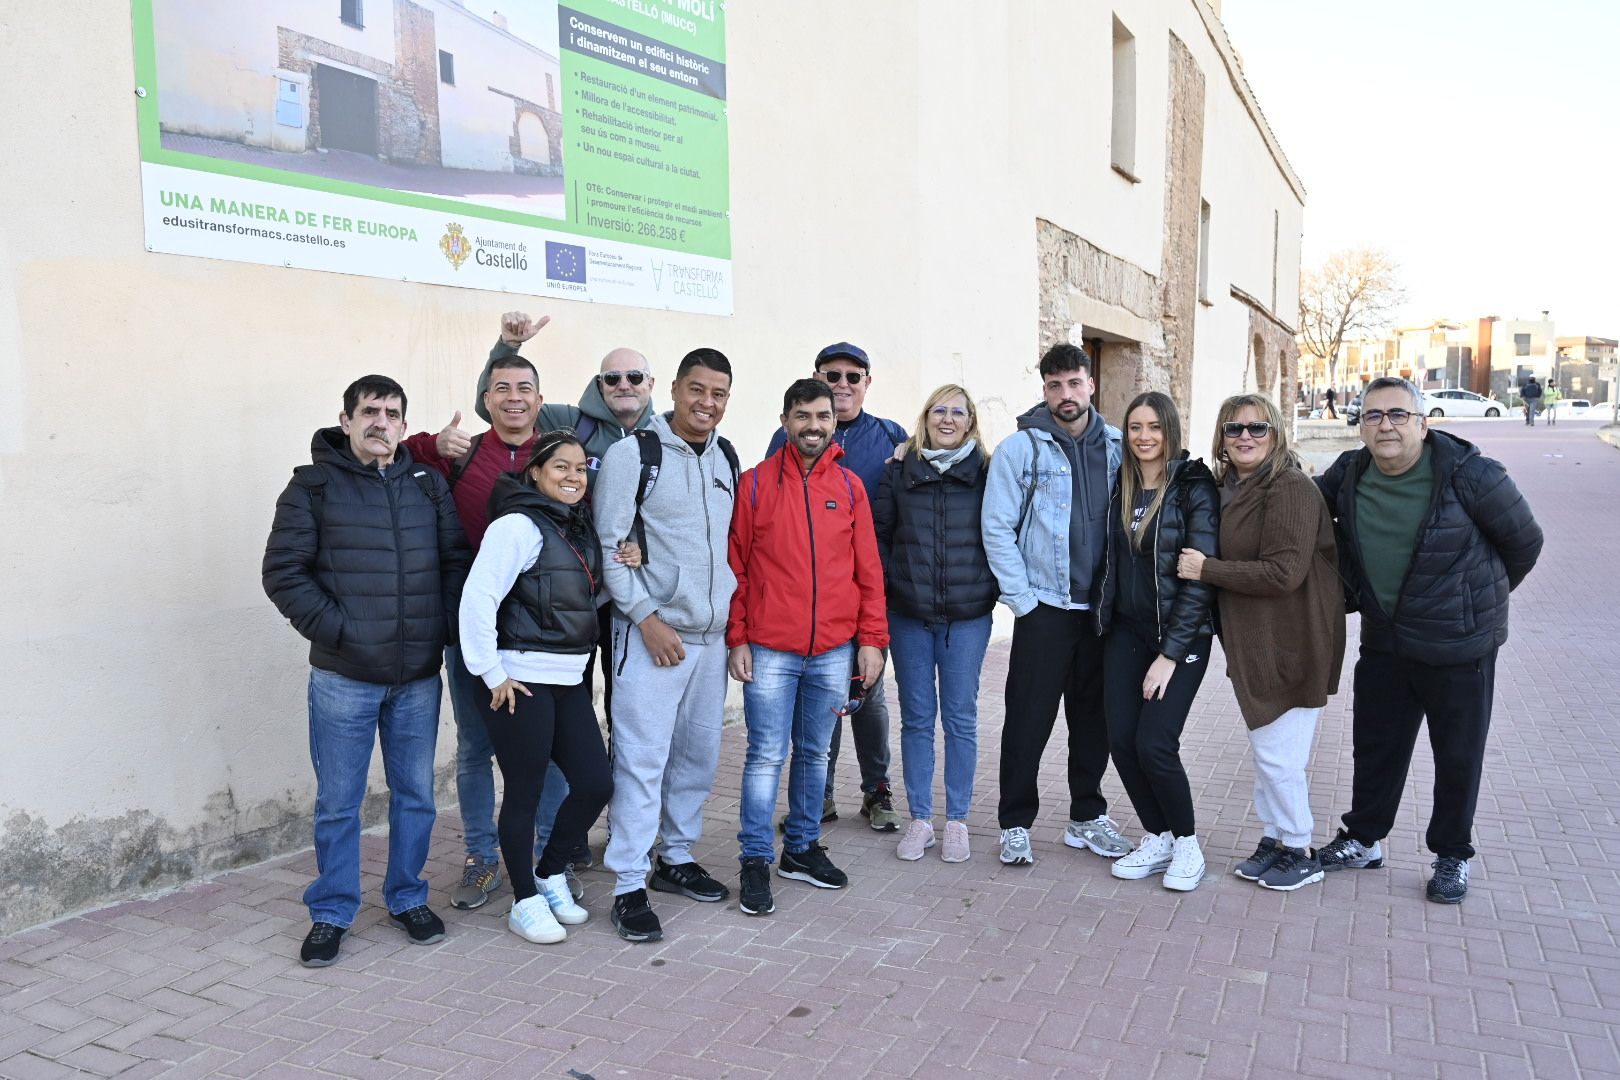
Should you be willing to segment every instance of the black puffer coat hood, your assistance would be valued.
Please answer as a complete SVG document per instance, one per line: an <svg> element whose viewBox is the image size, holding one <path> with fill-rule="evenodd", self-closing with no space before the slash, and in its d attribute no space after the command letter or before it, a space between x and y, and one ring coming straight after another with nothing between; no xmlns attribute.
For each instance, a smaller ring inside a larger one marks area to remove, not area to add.
<svg viewBox="0 0 1620 1080"><path fill-rule="evenodd" d="M1175 571L1181 549L1193 548L1209 556L1218 556L1219 518L1219 494L1212 474L1202 460L1189 459L1186 452L1169 463L1165 498L1152 523L1152 535L1141 542L1153 549L1157 603L1160 654L1178 662L1185 659L1196 639L1215 634L1214 590L1205 583L1180 579ZM1118 560L1125 555L1120 546L1126 543L1122 524L1120 486L1116 483L1111 497L1108 519L1108 553L1100 586L1095 593L1094 607L1099 633L1107 633L1112 620L1118 573Z"/></svg>
<svg viewBox="0 0 1620 1080"><path fill-rule="evenodd" d="M1317 481L1334 518L1348 610L1361 610L1361 641L1366 647L1441 666L1476 660L1508 639L1509 594L1532 570L1543 546L1543 534L1522 494L1499 462L1483 456L1472 443L1432 427L1427 434L1432 456L1434 490L1393 612L1382 611L1360 563L1361 551L1356 525L1356 483L1373 462L1366 447L1342 454Z"/></svg>
<svg viewBox="0 0 1620 1080"><path fill-rule="evenodd" d="M927 623L952 622L980 617L993 611L999 589L983 547L980 517L986 482L986 457L979 446L942 474L915 451L885 465L873 506L874 525L885 575L885 592L889 609Z"/></svg>
<svg viewBox="0 0 1620 1080"><path fill-rule="evenodd" d="M452 641L460 593L471 555L445 479L435 470L417 464L403 444L384 472L356 460L340 427L317 430L311 444L312 464L299 467L278 502L262 566L263 587L278 609L311 644L310 664L367 683L396 686L436 674L447 642Z"/></svg>

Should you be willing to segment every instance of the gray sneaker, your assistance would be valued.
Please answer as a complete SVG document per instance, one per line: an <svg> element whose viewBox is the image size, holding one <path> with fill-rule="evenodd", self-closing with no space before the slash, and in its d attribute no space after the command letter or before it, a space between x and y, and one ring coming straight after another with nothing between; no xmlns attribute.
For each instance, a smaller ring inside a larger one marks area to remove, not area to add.
<svg viewBox="0 0 1620 1080"><path fill-rule="evenodd" d="M491 894L500 884L499 858L483 862L476 856L468 856L465 861L463 877L460 883L452 889L451 903L454 908L466 910L478 908L487 902Z"/></svg>
<svg viewBox="0 0 1620 1080"><path fill-rule="evenodd" d="M1253 854L1234 868L1234 875L1251 882L1258 881L1261 877L1278 859L1283 849L1276 838L1267 836L1262 838Z"/></svg>
<svg viewBox="0 0 1620 1080"><path fill-rule="evenodd" d="M1100 856L1112 859L1128 854L1133 850L1133 845L1118 831L1116 823L1105 815L1086 821L1070 821L1063 836L1063 842L1071 848L1087 849Z"/></svg>
<svg viewBox="0 0 1620 1080"><path fill-rule="evenodd" d="M1278 845L1279 854L1272 864L1258 879L1258 883L1262 888L1279 891L1292 891L1321 880L1325 873L1317 859L1304 849L1286 847Z"/></svg>
<svg viewBox="0 0 1620 1080"><path fill-rule="evenodd" d="M1324 871L1333 871L1346 868L1373 869L1383 867L1381 843L1376 841L1369 847L1356 840L1341 828L1335 839L1313 853Z"/></svg>
<svg viewBox="0 0 1620 1080"><path fill-rule="evenodd" d="M1034 861L1028 830L1020 826L1001 830L1001 842L1000 861L1007 865L1032 865Z"/></svg>

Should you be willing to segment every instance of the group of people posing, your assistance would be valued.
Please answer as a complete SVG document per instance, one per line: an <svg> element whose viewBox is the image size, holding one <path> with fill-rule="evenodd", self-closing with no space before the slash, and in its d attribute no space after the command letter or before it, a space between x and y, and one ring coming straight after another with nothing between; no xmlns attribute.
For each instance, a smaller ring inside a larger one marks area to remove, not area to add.
<svg viewBox="0 0 1620 1080"><path fill-rule="evenodd" d="M912 432L865 411L871 358L847 341L827 347L784 393L780 426L762 462L749 470L719 431L731 393L732 365L717 349L693 349L676 366L665 413L653 408L654 373L638 351L613 349L576 407L544 404L535 367L518 350L548 322L511 312L479 380L477 409L491 427L471 436L457 414L443 430L406 437L406 392L383 375L358 379L279 499L262 571L266 593L310 644L309 717L318 876L304 895L313 923L300 952L306 966L332 964L361 904L358 834L373 740L380 738L390 797L385 901L392 921L423 945L445 936L422 877L434 818L433 765L443 659L457 728L456 779L467 852L453 907L479 908L507 877L514 895L507 925L527 941L555 943L589 917L574 870L594 861L586 834L606 809L613 927L630 942L662 938L647 889L718 903L732 892L692 857L718 764L728 676L742 684L747 741L739 804L738 908L750 916L774 911L771 873L824 889L849 884L821 842L821 826L837 817L833 780L843 718L849 717L867 823L897 836L898 858L966 861L977 752L977 696L996 603L1014 614L999 768L999 861L1033 863L1039 767L1061 704L1066 719L1069 805L1062 843L1110 859L1113 875L1191 891L1207 872L1179 741L1218 633L1252 750L1259 843L1233 872L1268 889L1295 890L1336 869L1381 867L1419 727L1427 716L1436 764L1429 899L1463 900L1498 648L1506 639L1508 594L1534 566L1542 534L1505 470L1462 439L1428 427L1416 389L1398 378L1370 383L1359 422L1363 442L1313 482L1291 450L1276 405L1258 393L1228 398L1218 410L1210 466L1188 455L1176 403L1159 391L1136 395L1116 429L1094 408L1091 358L1072 344L1055 345L1039 361L1042 398L993 452L983 443L975 401L954 384L930 393ZM1335 839L1316 849L1306 773L1317 720L1340 681L1347 609L1363 613L1353 699L1355 768L1351 806ZM1111 758L1144 832L1133 845L1110 817L1100 782ZM891 662L901 711L902 815L892 795L884 677ZM943 825L935 832L936 729L943 733ZM591 693L601 678L612 748L604 745ZM772 820L786 769L787 816ZM497 817L492 758L505 788Z"/></svg>

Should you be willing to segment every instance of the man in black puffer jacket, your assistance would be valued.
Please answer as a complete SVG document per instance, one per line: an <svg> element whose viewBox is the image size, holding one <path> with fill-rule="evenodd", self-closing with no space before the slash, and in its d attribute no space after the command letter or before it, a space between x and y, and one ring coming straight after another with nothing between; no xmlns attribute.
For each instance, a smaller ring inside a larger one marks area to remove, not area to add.
<svg viewBox="0 0 1620 1080"><path fill-rule="evenodd" d="M392 919L419 945L443 939L444 925L426 906L428 885L421 877L435 815L433 765L441 691L438 671L471 557L444 477L416 463L401 442L405 429L406 394L393 380L373 374L347 388L338 426L315 432L311 465L300 466L279 499L262 566L265 593L311 644L308 701L311 756L317 779L314 831L319 876L303 894L313 922L300 954L305 966L330 965L359 910L361 809L374 739L380 736L390 794L389 858L383 893Z"/></svg>
<svg viewBox="0 0 1620 1080"><path fill-rule="evenodd" d="M1317 481L1332 513L1350 610L1361 610L1361 649L1354 676L1353 723L1354 769L1352 805L1336 838L1318 852L1325 870L1382 866L1381 841L1393 827L1419 726L1426 716L1435 763L1434 807L1425 841L1436 856L1426 895L1435 902L1455 904L1466 896L1472 827L1492 706L1496 653L1507 638L1509 594L1534 567L1543 543L1543 533L1504 467L1458 437L1428 428L1417 389L1400 378L1386 377L1369 383L1359 420L1364 448L1343 454Z"/></svg>

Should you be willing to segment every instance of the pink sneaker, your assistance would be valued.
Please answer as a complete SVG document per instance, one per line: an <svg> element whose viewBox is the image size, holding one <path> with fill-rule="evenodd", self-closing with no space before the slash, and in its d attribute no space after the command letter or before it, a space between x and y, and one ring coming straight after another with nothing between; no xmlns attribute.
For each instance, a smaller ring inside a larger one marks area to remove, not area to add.
<svg viewBox="0 0 1620 1080"><path fill-rule="evenodd" d="M963 821L947 821L945 825L941 854L942 861L949 863L956 863L968 861L971 854L968 831Z"/></svg>
<svg viewBox="0 0 1620 1080"><path fill-rule="evenodd" d="M934 830L930 822L918 819L911 819L897 847L897 854L900 859L908 861L921 860L926 849L934 846L935 842Z"/></svg>

